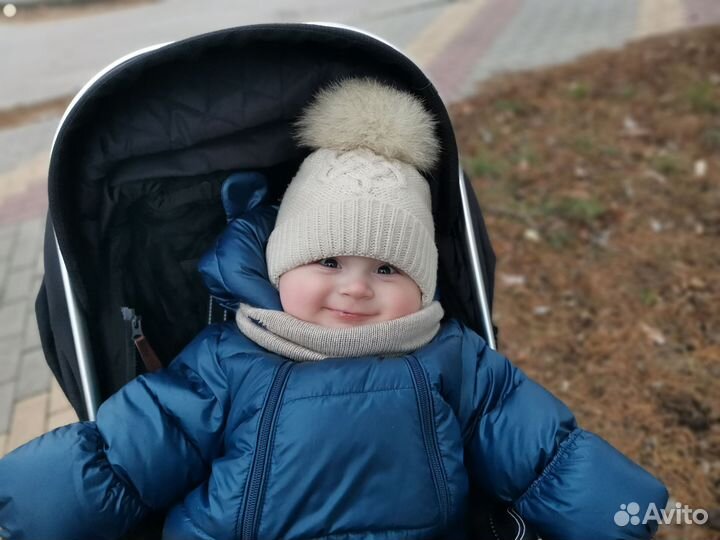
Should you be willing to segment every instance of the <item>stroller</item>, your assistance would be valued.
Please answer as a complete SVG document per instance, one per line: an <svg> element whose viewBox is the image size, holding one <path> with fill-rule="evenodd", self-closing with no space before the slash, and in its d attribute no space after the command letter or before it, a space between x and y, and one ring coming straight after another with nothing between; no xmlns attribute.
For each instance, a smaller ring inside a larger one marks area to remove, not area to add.
<svg viewBox="0 0 720 540"><path fill-rule="evenodd" d="M495 349L495 330L491 318L495 259L480 209L460 165L453 131L446 109L432 84L413 62L384 41L351 28L316 24L277 24L233 28L143 50L119 60L90 81L69 106L54 137L49 174L49 215L45 235L45 273L35 306L45 358L80 419L93 419L100 403L146 369L134 343L139 340L151 343L159 363L166 366L204 326L227 316L202 285L197 269L199 259L226 225L221 198L222 187L227 178L241 171L259 171L269 180L272 199L278 199L306 155L292 140L290 124L319 88L342 78L368 76L418 95L437 119L443 154L430 179L439 259L438 284L445 312L478 332ZM473 503L471 538L526 539L535 537L514 511L479 499ZM154 516L126 539L159 539L163 516Z"/></svg>

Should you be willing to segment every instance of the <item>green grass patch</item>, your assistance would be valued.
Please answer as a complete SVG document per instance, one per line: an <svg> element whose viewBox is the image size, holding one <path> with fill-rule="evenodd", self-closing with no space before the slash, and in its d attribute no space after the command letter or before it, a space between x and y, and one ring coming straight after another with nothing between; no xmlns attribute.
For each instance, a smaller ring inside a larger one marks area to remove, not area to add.
<svg viewBox="0 0 720 540"><path fill-rule="evenodd" d="M681 158L672 154L660 154L660 155L653 157L650 162L651 167L660 173L666 176L676 176L687 171L687 166Z"/></svg>
<svg viewBox="0 0 720 540"><path fill-rule="evenodd" d="M591 160L607 158L617 158L623 156L620 149L602 140L597 139L594 135L586 132L580 132L571 140L568 143L569 148L579 155Z"/></svg>
<svg viewBox="0 0 720 540"><path fill-rule="evenodd" d="M506 174L510 167L507 161L484 150L482 150L467 160L467 167L473 177L500 178Z"/></svg>
<svg viewBox="0 0 720 540"><path fill-rule="evenodd" d="M715 87L708 81L699 81L694 83L687 88L686 93L686 99L692 111L701 114L712 114L720 112L720 101L716 95Z"/></svg>
<svg viewBox="0 0 720 540"><path fill-rule="evenodd" d="M646 306L651 307L656 305L658 301L658 296L656 292L650 289L643 289L640 294L640 299L642 303Z"/></svg>
<svg viewBox="0 0 720 540"><path fill-rule="evenodd" d="M549 200L544 203L541 208L542 213L549 216L554 216L564 220L587 225L591 225L606 212L605 206L599 201L595 199L582 199L569 197L565 197L558 200Z"/></svg>
<svg viewBox="0 0 720 540"><path fill-rule="evenodd" d="M586 98L590 96L591 91L591 87L588 83L584 82L577 82L577 81L570 84L568 90L568 95L572 98L577 100L581 100Z"/></svg>
<svg viewBox="0 0 720 540"><path fill-rule="evenodd" d="M620 148L610 145L603 145L600 150L600 152L603 157L614 158L620 158L623 154Z"/></svg>
<svg viewBox="0 0 720 540"><path fill-rule="evenodd" d="M572 245L574 239L574 235L568 231L564 230L554 230L544 234L550 246L557 251L561 251Z"/></svg>
<svg viewBox="0 0 720 540"><path fill-rule="evenodd" d="M577 153L587 157L591 157L595 155L598 150L598 145L593 137L584 133L580 133L570 142L570 147Z"/></svg>
<svg viewBox="0 0 720 540"><path fill-rule="evenodd" d="M511 113L518 116L522 116L527 114L531 111L531 106L525 102L515 99L501 99L493 103L494 108L498 111Z"/></svg>
<svg viewBox="0 0 720 540"><path fill-rule="evenodd" d="M513 161L517 164L524 162L530 165L536 165L539 161L538 153L532 145L528 143L521 143L517 148L515 152Z"/></svg>
<svg viewBox="0 0 720 540"><path fill-rule="evenodd" d="M701 138L703 145L710 150L720 150L720 127L712 127L714 128L709 128L704 131Z"/></svg>
<svg viewBox="0 0 720 540"><path fill-rule="evenodd" d="M637 88L631 84L624 84L617 90L616 95L620 98L624 100L632 100L637 96L638 92Z"/></svg>

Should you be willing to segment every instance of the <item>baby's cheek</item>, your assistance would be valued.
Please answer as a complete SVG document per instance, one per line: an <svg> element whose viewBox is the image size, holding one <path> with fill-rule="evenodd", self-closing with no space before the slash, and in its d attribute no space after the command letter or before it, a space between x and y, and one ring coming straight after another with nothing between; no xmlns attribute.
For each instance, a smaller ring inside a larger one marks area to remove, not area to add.
<svg viewBox="0 0 720 540"><path fill-rule="evenodd" d="M303 292L302 287L299 286L299 280L293 278L293 276L286 274L280 277L279 288L280 300L284 311L293 315L296 315L297 310L303 305Z"/></svg>
<svg viewBox="0 0 720 540"><path fill-rule="evenodd" d="M315 276L304 267L289 271L280 278L279 285L280 298L283 310L297 318L311 322L315 322L316 314L321 304L323 290L318 281L317 276Z"/></svg>
<svg viewBox="0 0 720 540"><path fill-rule="evenodd" d="M414 313L420 310L422 305L421 298L421 294L420 290L414 282L410 281L409 283L406 282L401 285L403 286L396 289L394 296L393 308L394 312L394 318L400 317Z"/></svg>

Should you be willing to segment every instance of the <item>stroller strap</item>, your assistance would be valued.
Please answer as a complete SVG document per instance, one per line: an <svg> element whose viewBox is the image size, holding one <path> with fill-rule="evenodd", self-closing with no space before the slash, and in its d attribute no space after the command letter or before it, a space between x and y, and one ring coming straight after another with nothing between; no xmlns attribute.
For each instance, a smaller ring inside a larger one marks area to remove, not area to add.
<svg viewBox="0 0 720 540"><path fill-rule="evenodd" d="M159 371L163 366L150 344L143 334L140 336L133 339L137 350L148 372L152 372Z"/></svg>

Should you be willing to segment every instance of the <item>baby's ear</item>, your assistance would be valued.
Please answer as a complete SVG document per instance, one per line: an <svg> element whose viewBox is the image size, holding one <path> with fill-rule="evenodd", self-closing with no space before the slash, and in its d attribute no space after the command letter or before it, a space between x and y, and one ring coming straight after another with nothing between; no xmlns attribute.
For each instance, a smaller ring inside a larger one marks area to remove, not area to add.
<svg viewBox="0 0 720 540"><path fill-rule="evenodd" d="M243 171L231 175L224 182L221 191L221 196L227 219L228 222L243 215L258 206L265 204L269 204L268 197L268 181L265 175L256 171Z"/></svg>

